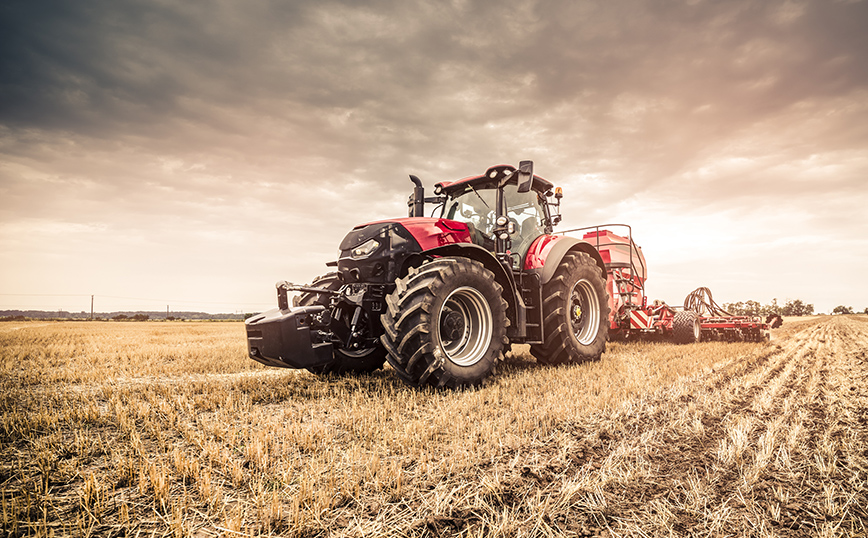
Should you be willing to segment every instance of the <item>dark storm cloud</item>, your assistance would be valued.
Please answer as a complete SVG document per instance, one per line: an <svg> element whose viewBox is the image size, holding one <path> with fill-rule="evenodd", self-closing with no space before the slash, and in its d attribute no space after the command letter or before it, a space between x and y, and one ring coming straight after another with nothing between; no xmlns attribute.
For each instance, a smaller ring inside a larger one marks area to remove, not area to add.
<svg viewBox="0 0 868 538"><path fill-rule="evenodd" d="M640 167L648 181L676 173L711 141L726 137L800 102L846 96L866 83L868 39L859 24L868 18L867 3L817 2L537 2L456 2L450 5L421 2L322 2L301 4L193 2L175 3L125 2L44 3L8 2L2 6L0 121L9 128L63 130L97 138L144 137L155 152L172 152L180 145L188 151L259 151L270 156L282 143L287 152L332 155L339 174L351 174L356 166L392 172L378 160L403 156L424 167L433 152L437 161L469 145L486 154L532 133L538 141L576 143L555 153L569 153L574 166L608 167L615 161ZM505 152L522 150L516 141ZM481 129L490 122L494 134Z"/></svg>
<svg viewBox="0 0 868 538"><path fill-rule="evenodd" d="M692 133L718 137L805 99L840 96L866 83L868 36L859 26L868 16L866 3L638 2L599 3L543 1L437 4L422 2L318 3L214 2L153 3L147 2L3 3L0 62L3 74L0 120L8 126L66 129L99 137L135 133L150 135L197 126L246 135L256 128L215 114L215 108L239 108L253 115L298 120L287 115L295 106L338 116L346 112L361 133L336 129L309 119L305 136L335 138L338 145L357 147L359 134L414 152L445 138L464 139L469 128L489 120L537 121L549 109L564 103L572 109L565 119L591 121L604 137L648 160L661 151L690 154ZM639 98L635 106L642 110L665 98L666 114L649 113L633 137L643 142L630 145L630 134L616 131L607 113L626 93ZM477 91L481 101L454 98L461 91ZM693 110L709 106L707 114L697 116Z"/></svg>

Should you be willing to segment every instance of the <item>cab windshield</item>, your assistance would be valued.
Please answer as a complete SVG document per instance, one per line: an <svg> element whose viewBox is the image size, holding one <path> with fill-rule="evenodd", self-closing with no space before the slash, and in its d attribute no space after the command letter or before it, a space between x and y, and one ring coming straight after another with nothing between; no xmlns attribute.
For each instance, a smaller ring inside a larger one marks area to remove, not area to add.
<svg viewBox="0 0 868 538"><path fill-rule="evenodd" d="M443 218L466 223L470 231L472 241L490 250L494 250L495 240L493 231L496 226L496 188L481 189L468 187L463 193L456 193L448 199L444 208ZM515 226L515 232L511 237L511 252L519 255L523 259L533 240L545 232L545 221L546 215L540 194L532 190L525 193L519 193L515 184L509 184L504 187L504 200L506 207L506 215Z"/></svg>

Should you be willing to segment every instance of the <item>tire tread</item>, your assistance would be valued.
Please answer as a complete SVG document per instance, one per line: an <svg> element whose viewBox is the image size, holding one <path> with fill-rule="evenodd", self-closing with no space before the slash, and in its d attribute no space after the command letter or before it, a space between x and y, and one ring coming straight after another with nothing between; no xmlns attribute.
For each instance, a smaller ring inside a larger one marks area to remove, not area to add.
<svg viewBox="0 0 868 538"><path fill-rule="evenodd" d="M387 352L387 360L402 380L413 386L431 385L441 388L457 388L462 386L477 385L489 374L498 358L502 358L501 348L506 338L505 331L509 323L506 317L507 302L502 297L503 289L494 279L494 275L479 262L468 258L456 258L445 257L434 259L417 268L411 268L406 277L397 280L395 291L386 297L387 311L380 316L384 331L381 340ZM464 379L457 377L445 367L447 359L428 326L432 323L434 305L439 294L447 293L454 278L469 273L477 280L489 281L491 286L490 292L496 296L499 304L489 304L493 315L492 338L490 348L479 364L486 360L491 364L480 367L485 370L478 379Z"/></svg>
<svg viewBox="0 0 868 538"><path fill-rule="evenodd" d="M599 298L601 307L601 330L591 349L581 349L568 330L566 310L570 292L569 287L573 273L584 272L593 275L595 271L600 271L595 261L588 255L582 252L570 252L564 256L550 281L544 285L543 316L544 339L542 344L531 345L531 352L541 363L553 365L585 362L591 360L598 360L605 350L606 335L609 315L608 294L605 287L607 280L600 274L603 292Z"/></svg>

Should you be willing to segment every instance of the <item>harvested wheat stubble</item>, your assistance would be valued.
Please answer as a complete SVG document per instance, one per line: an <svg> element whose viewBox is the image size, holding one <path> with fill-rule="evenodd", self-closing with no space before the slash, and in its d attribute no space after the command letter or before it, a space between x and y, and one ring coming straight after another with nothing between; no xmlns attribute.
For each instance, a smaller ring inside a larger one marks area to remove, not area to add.
<svg viewBox="0 0 868 538"><path fill-rule="evenodd" d="M845 536L866 534L868 484L868 317L815 317L783 325L768 344L612 344L600 363L551 368L537 366L524 349L508 356L497 375L477 391L421 392L405 387L389 369L368 376L324 380L303 372L266 369L246 358L241 324L0 324L2 526L6 534L236 536L240 534L435 536Z"/></svg>

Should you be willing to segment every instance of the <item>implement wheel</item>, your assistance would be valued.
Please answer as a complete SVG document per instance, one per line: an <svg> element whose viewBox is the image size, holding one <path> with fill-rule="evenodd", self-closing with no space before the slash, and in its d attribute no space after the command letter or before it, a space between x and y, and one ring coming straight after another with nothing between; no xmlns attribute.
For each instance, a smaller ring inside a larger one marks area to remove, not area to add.
<svg viewBox="0 0 868 538"><path fill-rule="evenodd" d="M676 344L687 344L700 342L701 337L701 325L699 316L696 312L690 311L680 311L675 314L673 321L673 338Z"/></svg>
<svg viewBox="0 0 868 538"><path fill-rule="evenodd" d="M544 287L543 311L544 315L544 344L531 346L531 352L541 363L553 365L599 360L605 349L608 332L609 313L608 296L605 288L606 282L599 267L589 255L581 252L573 252L564 256L553 277Z"/></svg>
<svg viewBox="0 0 868 538"><path fill-rule="evenodd" d="M387 311L381 317L384 333L380 340L388 351L387 359L402 380L413 386L429 385L452 388L478 385L491 373L496 361L501 358L508 321L506 317L507 304L502 295L502 288L494 279L494 275L480 263L469 259L444 257L435 259L409 271L407 276L397 280L395 291L386 297Z"/></svg>
<svg viewBox="0 0 868 538"><path fill-rule="evenodd" d="M373 347L365 349L351 351L335 347L333 353L334 359L331 363L307 368L311 372L318 375L324 375L333 374L338 375L360 373L370 373L384 366L386 352L382 345L377 344ZM329 294L304 293L293 300L293 306L329 305ZM335 271L315 279L311 286L337 291L342 285ZM370 330L371 326L366 314L362 314L363 330ZM342 322L349 327L349 313L344 313Z"/></svg>

